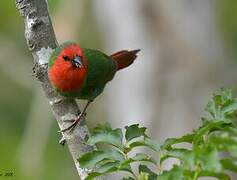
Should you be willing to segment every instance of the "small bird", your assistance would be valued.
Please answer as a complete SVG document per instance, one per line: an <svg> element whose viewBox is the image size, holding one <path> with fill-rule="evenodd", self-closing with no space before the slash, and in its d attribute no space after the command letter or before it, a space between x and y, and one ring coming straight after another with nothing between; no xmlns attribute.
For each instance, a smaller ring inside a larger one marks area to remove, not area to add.
<svg viewBox="0 0 237 180"><path fill-rule="evenodd" d="M63 132L70 130L73 130L75 126L79 123L80 119L85 115L86 110L91 102L99 95L102 93L107 83L112 80L117 71L127 67L134 62L140 49L130 51L124 50L117 52L109 56L97 50L92 49L82 48L77 44L72 42L66 42L61 45L53 52L49 61L48 68L48 76L49 80L52 85L62 96L70 98L75 98L79 99L88 100L87 104L83 109L77 119L71 120L72 124L68 127L60 131Z"/></svg>

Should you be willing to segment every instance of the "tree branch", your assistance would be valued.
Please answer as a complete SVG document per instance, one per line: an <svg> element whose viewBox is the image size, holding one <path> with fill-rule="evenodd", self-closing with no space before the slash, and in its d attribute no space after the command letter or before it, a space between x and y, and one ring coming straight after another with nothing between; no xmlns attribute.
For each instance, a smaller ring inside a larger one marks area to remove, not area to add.
<svg viewBox="0 0 237 180"><path fill-rule="evenodd" d="M61 97L54 90L50 84L48 80L47 73L47 64L51 54L56 47L57 47L57 43L54 32L49 15L48 11L47 0L16 0L16 6L24 20L25 24L25 36L27 43L29 49L32 53L35 65L34 68L34 74L38 80L41 84L44 92L48 100L54 115L59 125L60 129L63 129L69 125L69 124L62 122L65 120L69 120L77 117L80 113L78 106L74 100ZM76 166L79 175L81 179L85 179L89 170L80 168L80 166L77 159L81 153L84 153L92 150L94 147L86 145L85 141L89 134L88 129L83 120L74 130L73 132L67 132L63 133L64 138L65 138L68 145L69 150L72 156Z"/></svg>

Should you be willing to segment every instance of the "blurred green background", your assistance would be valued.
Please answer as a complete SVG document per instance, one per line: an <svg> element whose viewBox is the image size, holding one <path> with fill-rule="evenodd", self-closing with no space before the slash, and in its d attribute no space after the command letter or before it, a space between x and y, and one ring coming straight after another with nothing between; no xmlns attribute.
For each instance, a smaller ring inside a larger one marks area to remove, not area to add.
<svg viewBox="0 0 237 180"><path fill-rule="evenodd" d="M91 129L97 122L109 121L116 126L120 127L133 122L138 122L146 125L153 137L159 140L172 136L179 135L190 130L198 124L207 98L213 91L222 86L236 86L237 64L237 2L233 0L207 0L203 1L185 0L178 1L172 0L132 0L128 2L124 0L119 1L111 0L74 0L68 1L48 0L50 13L59 43L69 40L78 42L85 47L96 48L109 53L125 48L142 48L139 60L129 69L118 75L106 90L104 94L93 104L88 113L88 124ZM0 6L0 78L1 85L0 92L0 173L14 172L14 176L5 179L33 180L62 179L79 179L67 147L62 147L57 143L61 136L57 132L58 128L38 83L32 78L32 58L27 48L24 36L24 24L15 7L14 1L2 0Z"/></svg>

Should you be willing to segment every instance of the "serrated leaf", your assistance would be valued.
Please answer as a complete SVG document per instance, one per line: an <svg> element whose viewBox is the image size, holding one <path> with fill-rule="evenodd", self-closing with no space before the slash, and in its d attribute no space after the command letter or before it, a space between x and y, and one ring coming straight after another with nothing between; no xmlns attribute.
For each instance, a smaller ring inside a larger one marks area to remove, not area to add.
<svg viewBox="0 0 237 180"><path fill-rule="evenodd" d="M116 146L118 148L122 150L124 148L122 143L123 135L121 129L112 129L109 125L108 123L104 125L100 125L96 127L89 138L87 142L90 145L95 145L97 143L105 143Z"/></svg>
<svg viewBox="0 0 237 180"><path fill-rule="evenodd" d="M159 163L161 166L163 161L170 157L180 159L180 165L175 165L170 171L164 171L158 175L150 170L147 166L139 164L139 174L136 179L143 180L168 180L189 179L207 176L225 180L230 179L228 175L224 173L227 170L237 172L237 162L235 158L237 155L237 123L236 119L237 103L237 99L233 99L231 90L221 90L220 92L216 93L208 104L207 108L214 118L203 118L202 125L199 129L195 130L192 134L188 134L179 138L171 138L166 140L162 146L149 138L145 132L147 129L136 124L126 127L125 135L126 141L126 147L122 144L123 137L121 129L113 129L107 124L97 126L88 142L93 145L101 142L115 146L121 150L115 151L120 154L119 156L109 155L109 153L96 153L87 157L87 158L82 159L85 167L94 167L94 172L89 174L88 178L94 179L94 178L111 172L122 171L126 171L134 174L130 163L139 162L137 163L150 162L157 166L157 162L150 158L147 154L139 153L133 156L128 152L132 151L135 147L145 146L157 152L160 156ZM183 142L192 144L192 150L177 148L179 146L172 146ZM225 159L221 159L220 153L225 152L231 156L226 156ZM129 180L134 178L128 177Z"/></svg>
<svg viewBox="0 0 237 180"><path fill-rule="evenodd" d="M128 145L128 146L126 151L128 152L132 150L133 148L137 147L144 146L148 147L157 152L159 152L161 148L160 149L160 145L159 143L154 141L147 137L144 138L140 140L135 141Z"/></svg>
<svg viewBox="0 0 237 180"><path fill-rule="evenodd" d="M172 149L172 145L185 142L188 143L192 143L194 135L195 134L188 134L186 135L185 135L179 138L170 138L165 141L162 146L162 149L170 150Z"/></svg>
<svg viewBox="0 0 237 180"><path fill-rule="evenodd" d="M209 133L212 129L220 127L223 125L227 124L226 123L225 121L209 121L209 123L208 123L204 126L195 131L195 135L193 139L193 142L194 146L199 144L201 140L202 142L203 140L204 135Z"/></svg>
<svg viewBox="0 0 237 180"><path fill-rule="evenodd" d="M146 128L144 127L139 127L139 124L135 124L125 127L126 130L125 135L126 140L129 141L135 138L140 137L142 136L147 137L146 132L145 134Z"/></svg>
<svg viewBox="0 0 237 180"><path fill-rule="evenodd" d="M160 163L163 163L166 159L171 157L176 158L180 160L184 167L189 168L193 168L195 165L195 156L193 152L189 150L185 149L173 149L169 151L168 151L163 155L160 157Z"/></svg>
<svg viewBox="0 0 237 180"><path fill-rule="evenodd" d="M119 152L114 150L106 151L94 150L96 151L89 152L85 154L82 155L78 160L82 168L89 168L91 169L95 167L95 165L105 159L107 160L107 159L115 161L119 161L119 162L124 160L124 159L123 155Z"/></svg>

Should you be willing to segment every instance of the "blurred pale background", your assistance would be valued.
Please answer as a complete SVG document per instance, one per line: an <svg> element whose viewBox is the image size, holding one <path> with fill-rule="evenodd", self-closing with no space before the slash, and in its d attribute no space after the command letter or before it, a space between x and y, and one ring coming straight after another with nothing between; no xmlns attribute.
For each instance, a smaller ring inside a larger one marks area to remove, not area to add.
<svg viewBox="0 0 237 180"><path fill-rule="evenodd" d="M212 92L223 86L230 87L236 85L237 65L237 0L231 0L226 1L220 0L115 0L72 0L68 1L48 0L53 23L59 43L69 40L79 42L81 46L99 49L109 54L115 51L123 49L142 49L136 62L125 70L121 71L107 87L102 95L98 97L88 111L87 122L89 128L93 128L97 123L107 121L115 127L122 127L128 124L137 123L147 126L152 137L160 141L169 137L178 136L190 131L199 125L201 116L204 115L204 107ZM15 8L14 0L1 0L0 7L0 80L1 84L0 93L0 173L13 171L15 179L31 180L54 179L60 180L67 179L78 179L77 173L66 147L61 147L58 143L60 136L57 132L58 128L56 122L53 118L48 105L37 82L31 76L32 58L26 46L23 29L24 25L22 20Z"/></svg>

